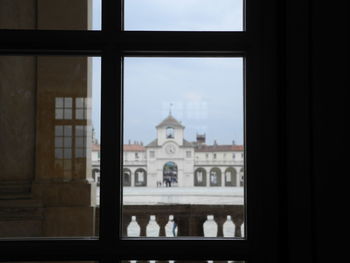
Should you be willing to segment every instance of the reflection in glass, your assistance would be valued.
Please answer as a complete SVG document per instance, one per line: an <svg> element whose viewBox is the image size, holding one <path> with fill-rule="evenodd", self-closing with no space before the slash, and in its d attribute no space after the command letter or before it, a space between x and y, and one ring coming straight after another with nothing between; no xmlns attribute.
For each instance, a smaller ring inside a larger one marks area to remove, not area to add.
<svg viewBox="0 0 350 263"><path fill-rule="evenodd" d="M4 29L57 30L101 30L101 8L102 0L71 0L67 1L57 0L46 0L42 1L26 0L0 0L0 29Z"/></svg>
<svg viewBox="0 0 350 263"><path fill-rule="evenodd" d="M1 129L0 144L1 157L0 188L0 238L15 237L61 237L98 236L98 224L99 208L97 204L97 178L92 176L92 172L99 163L93 162L94 158L93 150L99 148L99 138L100 130L99 117L100 86L98 78L99 59L80 56L0 56L0 125ZM91 118L77 119L74 113L77 108L84 111L84 115ZM92 107L86 108L86 98L90 98Z"/></svg>

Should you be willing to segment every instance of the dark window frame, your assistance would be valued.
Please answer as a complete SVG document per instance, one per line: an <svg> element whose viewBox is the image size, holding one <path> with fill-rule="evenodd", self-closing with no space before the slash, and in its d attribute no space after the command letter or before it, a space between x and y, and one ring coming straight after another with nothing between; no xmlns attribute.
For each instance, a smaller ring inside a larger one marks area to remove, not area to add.
<svg viewBox="0 0 350 263"><path fill-rule="evenodd" d="M75 238L0 240L0 246L3 260L97 260L101 262L111 262L112 258L116 260L125 259L142 259L237 260L247 260L251 262L278 262L279 242L280 238L278 228L270 230L265 225L278 225L279 219L277 198L279 193L278 175L283 165L280 155L280 133L283 129L279 120L280 99L278 90L280 82L278 75L278 31L277 0L265 1L247 0L245 5L247 32L122 32L123 8L123 1L102 0L102 31L26 30L0 30L0 55L69 55L102 56L101 127L101 157L100 238ZM245 179L245 184L247 240L201 239L178 238L173 240L121 238L121 194L115 194L115 189L122 189L122 182L115 174L122 174L122 152L123 110L120 106L123 101L122 78L122 68L123 56L226 57L245 57L245 128L246 135L245 146L247 150L244 158L248 175ZM278 165L271 166L269 178L259 178L261 164L267 161ZM265 140L264 133L271 141Z"/></svg>

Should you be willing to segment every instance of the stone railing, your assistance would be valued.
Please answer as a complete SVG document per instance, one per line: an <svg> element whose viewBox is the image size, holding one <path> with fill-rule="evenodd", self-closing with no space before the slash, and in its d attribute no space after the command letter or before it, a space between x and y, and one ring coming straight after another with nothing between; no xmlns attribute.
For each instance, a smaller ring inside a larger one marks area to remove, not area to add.
<svg viewBox="0 0 350 263"><path fill-rule="evenodd" d="M128 260L130 261L124 260L126 261L121 261L121 263L177 263L175 262L180 263L245 263L245 261L234 261L230 260L226 261L224 260L220 261L206 260L194 260L196 261L190 260L192 261L186 260L181 260L177 261L173 260Z"/></svg>
<svg viewBox="0 0 350 263"><path fill-rule="evenodd" d="M243 220L243 206L223 206L211 206L191 205L189 206L179 205L173 206L139 206L140 211L134 206L124 207L123 218L123 236L130 237L204 237L213 238L217 237L238 238L244 237L245 230ZM172 210L172 214L168 213Z"/></svg>
<svg viewBox="0 0 350 263"><path fill-rule="evenodd" d="M225 222L221 225L223 237L244 237L244 222L240 226L240 233L236 231L237 227L232 220L232 216L228 215ZM208 215L206 220L203 224L203 231L204 237L218 237L218 230L219 226L215 220L213 215ZM157 221L155 215L150 215L148 223L146 226L146 237L160 237L160 226ZM177 237L180 226L176 223L174 219L174 215L169 215L169 219L164 228L164 232L166 237ZM141 237L141 228L137 221L136 216L132 216L130 222L127 227L127 237Z"/></svg>
<svg viewBox="0 0 350 263"><path fill-rule="evenodd" d="M143 159L139 159L141 160L124 160L123 163L124 166L130 165L143 166L147 165L147 160Z"/></svg>
<svg viewBox="0 0 350 263"><path fill-rule="evenodd" d="M245 261L238 261L226 260L218 261L220 260L215 261L211 260L198 260L192 261L194 260L188 261L190 260L181 260L177 261L173 260L128 260L124 260L120 262L123 263L245 263Z"/></svg>
<svg viewBox="0 0 350 263"><path fill-rule="evenodd" d="M195 167L203 165L208 166L216 166L225 165L223 166L230 165L236 165L243 166L244 163L243 160L195 160L194 164L195 166Z"/></svg>

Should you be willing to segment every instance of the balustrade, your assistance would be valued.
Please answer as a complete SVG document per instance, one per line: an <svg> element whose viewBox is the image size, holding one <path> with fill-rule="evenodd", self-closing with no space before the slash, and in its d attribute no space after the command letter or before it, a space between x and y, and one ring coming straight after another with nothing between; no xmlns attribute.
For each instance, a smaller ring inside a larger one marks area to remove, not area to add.
<svg viewBox="0 0 350 263"><path fill-rule="evenodd" d="M190 236L186 235L190 231L182 231L182 227L189 229L189 228L193 228L191 233L200 232L202 234L196 236L211 237L224 237L231 238L244 237L244 223L242 223L242 219L236 221L241 221L241 225L237 227L233 220L231 215L227 215L226 217L220 216L216 217L213 215L207 215L205 219L198 217L187 217L188 219L186 223L181 216L168 215L170 216L162 215L144 215L140 216L131 216L131 219L128 223L126 229L126 236L131 237L138 237L142 236L151 237L158 237L165 236L170 238L180 236ZM198 232L198 226L202 227Z"/></svg>

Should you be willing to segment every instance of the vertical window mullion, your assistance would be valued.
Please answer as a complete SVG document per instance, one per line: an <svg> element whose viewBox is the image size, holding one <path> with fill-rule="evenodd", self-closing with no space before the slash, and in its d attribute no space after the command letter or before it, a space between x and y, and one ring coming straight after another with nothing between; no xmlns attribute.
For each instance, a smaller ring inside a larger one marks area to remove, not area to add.
<svg viewBox="0 0 350 263"><path fill-rule="evenodd" d="M115 1L107 0L102 0L102 31L108 33L112 34L110 39L113 39L113 33L120 31L123 29L123 12L124 0L113 0Z"/></svg>
<svg viewBox="0 0 350 263"><path fill-rule="evenodd" d="M108 248L115 249L120 235L121 201L121 190L120 181L121 170L120 166L121 160L121 135L122 116L121 112L122 108L121 102L122 92L121 77L122 79L121 59L119 52L113 49L114 39L118 38L122 29L123 0L117 0L113 1L107 0L102 0L102 32L106 38L106 44L103 51L101 70L101 152L100 165L101 169L100 198L100 239L104 248L106 259L110 256Z"/></svg>
<svg viewBox="0 0 350 263"><path fill-rule="evenodd" d="M120 234L121 196L120 178L121 170L120 164L121 162L121 145L122 141L121 134L122 128L121 101L122 97L121 74L121 58L118 53L109 49L104 52L102 59L102 74L101 103L101 174L100 201L100 238L103 244L104 248L115 248Z"/></svg>

